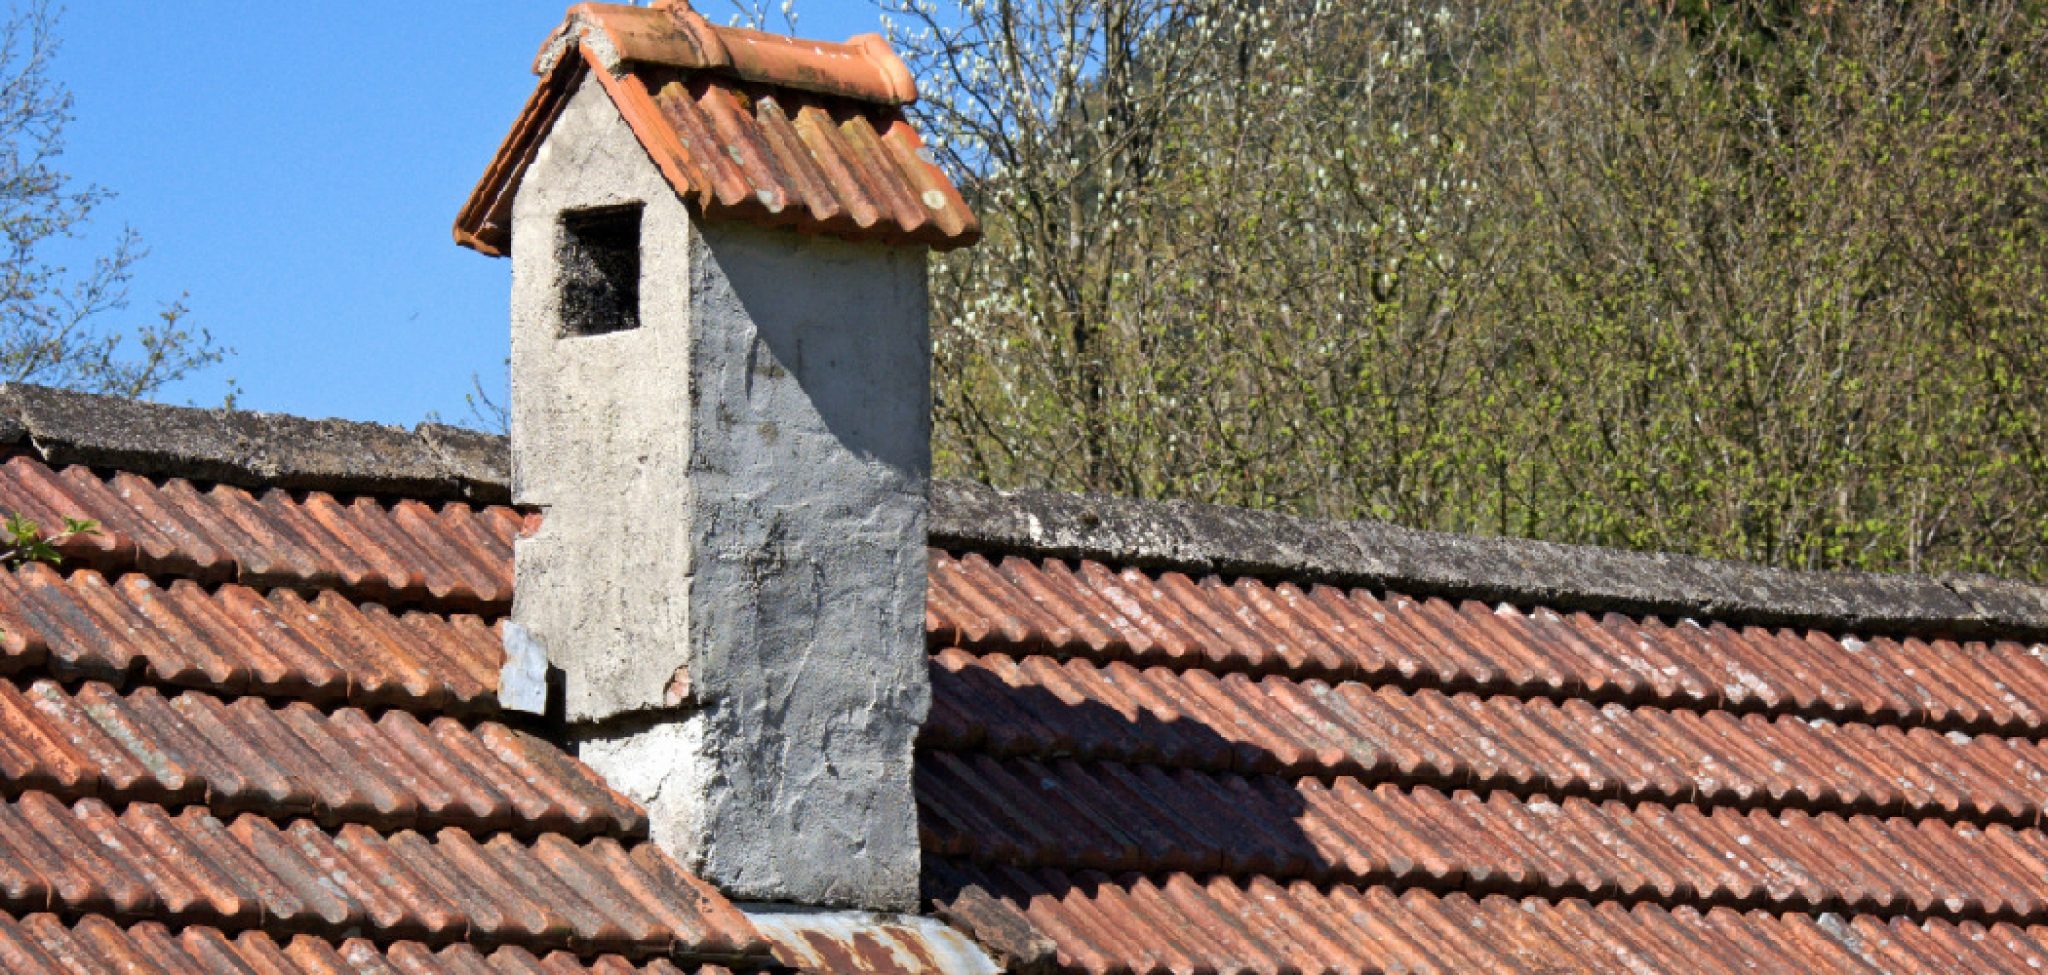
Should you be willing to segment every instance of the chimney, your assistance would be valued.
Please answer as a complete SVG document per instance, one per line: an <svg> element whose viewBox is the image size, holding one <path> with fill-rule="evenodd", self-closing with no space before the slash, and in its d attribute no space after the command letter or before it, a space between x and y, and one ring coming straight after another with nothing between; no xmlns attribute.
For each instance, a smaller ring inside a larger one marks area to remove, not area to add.
<svg viewBox="0 0 2048 975"><path fill-rule="evenodd" d="M456 224L458 242L512 260L512 445L516 502L545 513L539 530L516 546L517 588L501 699L559 708L585 761L649 808L655 840L732 897L880 910L915 908L920 870L911 747L929 704L923 625L930 416L927 251L972 244L979 226L902 115L917 95L905 65L874 35L828 44L712 25L681 2L651 8L579 4L549 39L536 66L542 82Z"/></svg>

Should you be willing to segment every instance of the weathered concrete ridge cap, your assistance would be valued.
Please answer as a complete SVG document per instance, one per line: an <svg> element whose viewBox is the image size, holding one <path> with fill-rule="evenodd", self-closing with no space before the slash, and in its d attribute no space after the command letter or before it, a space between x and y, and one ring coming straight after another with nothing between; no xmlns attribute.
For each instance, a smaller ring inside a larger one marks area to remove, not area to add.
<svg viewBox="0 0 2048 975"><path fill-rule="evenodd" d="M914 103L918 96L913 75L883 37L875 34L858 35L842 43L808 40L743 28L716 26L681 1L646 8L587 2L571 7L562 26L548 39L535 63L535 74L548 75L577 44L588 48L601 66L614 75L624 75L630 62L721 73L747 81L895 107Z"/></svg>
<svg viewBox="0 0 2048 975"><path fill-rule="evenodd" d="M551 34L535 65L543 79L459 215L455 227L456 242L495 257L511 253L511 207L525 176L570 96L587 76L594 76L673 189L705 219L734 220L856 240L951 249L973 245L982 235L979 221L902 112L918 95L909 69L880 36L863 35L843 43L818 42L711 24L684 4L647 8L585 2L571 9L565 22Z"/></svg>
<svg viewBox="0 0 2048 975"><path fill-rule="evenodd" d="M1518 605L1884 634L1983 636L2017 639L2048 638L2048 588L1985 576L1949 577L1791 571L1703 558L1423 531L1370 522L1318 522L1276 513L1179 502L1148 502L1049 492L1004 492L972 483L936 482L930 535L933 545L967 552L1092 559L1119 566L1294 582L1365 586L1420 596L1439 595Z"/></svg>
<svg viewBox="0 0 2048 975"><path fill-rule="evenodd" d="M503 438L438 424L422 424L414 430L345 420L314 420L285 415L178 407L20 384L0 385L0 436L8 446L30 449L46 463L126 470L148 476L177 477L255 489L276 488L494 504L509 502L509 471Z"/></svg>
<svg viewBox="0 0 2048 975"><path fill-rule="evenodd" d="M1004 492L970 482L934 482L930 539L940 547L983 553L1100 560L1113 565L1311 583L1347 584L1527 605L1887 633L1983 635L2025 639L2048 638L2048 588L1989 576L1929 576L1797 572L1691 557L1420 531L1376 523L1318 522L1275 513L1177 502L1148 502L1048 492ZM509 500L509 466L505 438L429 423L411 431L377 424L161 405L19 384L0 385L0 443L31 450L51 464L78 464L260 489L270 487L495 504Z"/></svg>

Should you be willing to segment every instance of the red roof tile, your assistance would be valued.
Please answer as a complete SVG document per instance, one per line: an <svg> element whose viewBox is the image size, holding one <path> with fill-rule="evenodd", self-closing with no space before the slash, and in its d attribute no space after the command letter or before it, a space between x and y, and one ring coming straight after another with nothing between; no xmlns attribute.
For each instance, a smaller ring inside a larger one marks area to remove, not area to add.
<svg viewBox="0 0 2048 975"><path fill-rule="evenodd" d="M175 930L153 921L126 928L100 917L89 917L74 925L46 913L18 919L0 913L0 963L10 975L76 975L81 972L120 972L126 975L216 975L227 972L272 975L627 975L681 975L690 970L661 959L639 965L617 956L600 956L589 964L566 952L538 954L511 946L486 953L466 944L437 949L422 944L402 942L383 947L360 937L336 943L305 935L279 940L258 933L232 937L217 929L195 926ZM724 968L694 968L701 975L729 975Z"/></svg>
<svg viewBox="0 0 2048 975"><path fill-rule="evenodd" d="M259 926L345 937L364 930L380 938L513 945L539 950L570 948L663 957L678 945L699 956L737 956L759 950L758 936L740 913L650 845L628 848L609 838L576 843L550 833L528 843L500 835L481 840L462 830L384 833L356 824L328 830L304 819L280 823L252 814L225 820L200 807L177 812L151 803L132 803L119 812L96 798L68 804L33 790L0 806L0 904L17 913L49 910L241 929Z"/></svg>
<svg viewBox="0 0 2048 975"><path fill-rule="evenodd" d="M325 712L302 702L282 706L247 697L232 701L197 691L168 696L148 686L124 692L94 681L69 689L47 678L24 686L0 680L0 779L11 787L50 793L69 800L97 798L121 807L136 801L182 806L200 803L219 816L248 811L270 816L308 816L325 825L360 824L386 829L454 827L526 837L547 834L633 838L646 833L645 814L552 744L492 721L467 725L449 717L419 717L395 709L376 717L352 707Z"/></svg>
<svg viewBox="0 0 2048 975"><path fill-rule="evenodd" d="M524 519L509 509L232 488L46 464L18 455L0 464L0 508L52 524L67 516L100 520L104 534L67 548L67 564L0 571L0 967L40 972L64 959L89 971L678 971L656 959L712 959L759 966L769 947L738 910L647 841L645 813L557 745L493 717L502 648L493 622L509 602L511 544Z"/></svg>
<svg viewBox="0 0 2048 975"><path fill-rule="evenodd" d="M43 672L121 682L134 678L176 686L299 699L314 703L424 709L467 715L492 711L503 650L496 628L479 616L393 611L325 589L309 597L291 589L261 590L239 585L208 587L187 579L154 580L136 573L110 580L91 569L59 571L33 564L0 575L0 674L31 675Z"/></svg>
<svg viewBox="0 0 2048 975"><path fill-rule="evenodd" d="M953 184L936 165L901 109L917 98L909 72L879 36L865 35L842 44L808 41L713 25L681 3L651 9L586 2L572 7L535 66L543 80L456 222L457 242L497 256L510 252L510 210L523 174L569 97L586 78L597 78L673 189L710 219L738 220L854 239L914 243L947 249L970 245L980 237L979 223Z"/></svg>
<svg viewBox="0 0 2048 975"><path fill-rule="evenodd" d="M99 535L79 538L66 552L70 563L212 582L235 582L258 587L280 586L342 589L366 599L449 608L500 608L511 600L511 546L524 520L510 508L446 504L436 507L409 500L339 499L319 491L296 494L275 489L256 493L230 486L203 487L175 477L158 482L122 472L104 477L82 466L55 470L29 457L17 456L0 465L0 510L21 514L44 525L59 525L66 516L99 521Z"/></svg>
<svg viewBox="0 0 2048 975"><path fill-rule="evenodd" d="M1003 645L1027 651L1169 667L1495 693L1659 704L1745 713L1793 714L1810 718L1904 722L1949 730L2036 733L2048 726L2048 663L2036 649L2014 643L1880 638L1550 610L1251 580L1194 579L1179 573L1116 572L1100 564L1004 559L997 564L973 555L934 557L926 626L946 640L972 646Z"/></svg>
<svg viewBox="0 0 2048 975"><path fill-rule="evenodd" d="M1012 904L1056 943L1062 964L1086 972L2014 971L2048 930L2048 754L2041 747L2048 679L2040 648L2011 642L1880 638L1411 597L1381 591L1113 569L1098 563L934 553L927 623L934 639L934 709L921 737L918 784L931 894L942 901L971 888Z"/></svg>
<svg viewBox="0 0 2048 975"><path fill-rule="evenodd" d="M2036 829L1928 819L1603 802L1379 784L1344 777L1325 782L1067 761L994 760L936 753L920 768L927 852L981 862L1069 870L1217 875L1451 890L1485 889L1550 897L1604 896L1677 905L1763 906L1776 910L1861 910L1962 918L2041 919L2048 910L2048 837Z"/></svg>
<svg viewBox="0 0 2048 975"><path fill-rule="evenodd" d="M1405 973L1413 975L1464 975L1475 971L1513 975L1688 973L1702 975L2022 972L2048 965L2048 927L1732 909L1628 905L1612 900L1522 898L1268 881L1196 880L1180 873L1160 880L1008 870L983 871L939 866L948 886L981 885L1014 892L1032 922L1060 942L1063 966L1093 975L1137 973Z"/></svg>
<svg viewBox="0 0 2048 975"><path fill-rule="evenodd" d="M1331 586L943 552L932 563L933 712L920 741L918 788L933 899L982 898L963 923L1011 910L1071 970L1087 972L1965 972L2033 970L2048 949L2048 670L2038 646L1996 639L1911 638L1549 609ZM64 956L143 971L665 971L657 957L764 964L769 941L731 906L642 841L644 815L542 735L494 712L513 538L528 520L510 509L214 486L86 468L54 469L25 454L0 465L0 510L102 519L111 531L63 566L0 571L0 966L35 973Z"/></svg>
<svg viewBox="0 0 2048 975"><path fill-rule="evenodd" d="M1020 756L1049 753L1083 759L1237 772L1338 775L1447 788L1468 787L1595 798L1922 816L1963 815L1979 820L2029 825L2048 812L2048 747L2029 737L1937 732L1928 728L1657 707L1369 686L1365 683L1135 667L1127 663L973 654L950 648L935 658L936 706L921 735L928 749Z"/></svg>

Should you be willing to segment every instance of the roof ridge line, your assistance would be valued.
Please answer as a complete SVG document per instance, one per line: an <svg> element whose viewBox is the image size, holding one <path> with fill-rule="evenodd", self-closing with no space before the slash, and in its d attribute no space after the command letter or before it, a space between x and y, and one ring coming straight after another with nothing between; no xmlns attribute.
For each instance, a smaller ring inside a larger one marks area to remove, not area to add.
<svg viewBox="0 0 2048 975"><path fill-rule="evenodd" d="M1368 521L1319 521L1282 513L1183 501L1148 501L1034 490L1006 491L974 483L935 481L930 536L934 546L979 554L1098 560L1116 567L1370 588L1419 598L1437 596L1552 609L1700 619L1739 625L1801 627L1875 635L1974 636L2027 639L2048 637L2048 587L1983 575L1940 576L1791 570L1687 555L1633 551L1497 536L1463 535Z"/></svg>
<svg viewBox="0 0 2048 975"><path fill-rule="evenodd" d="M1893 635L1994 636L2016 639L2048 638L2048 587L1981 575L1926 576L1796 571L1697 557L1419 530L1375 522L1318 521L1279 513L1178 501L1145 501L1043 491L1005 491L966 482L934 481L930 537L935 545L981 553L1098 560L1120 567L1382 588L1422 596L1473 598L1522 605ZM511 502L510 462L505 437L425 422L410 430L381 424L157 404L22 384L0 384L0 444L26 445L48 464L107 467L256 488L270 487L498 504Z"/></svg>
<svg viewBox="0 0 2048 975"><path fill-rule="evenodd" d="M443 424L422 422L412 429L366 422L161 404L19 383L0 384L0 445L27 447L49 465L123 469L143 476L172 477L258 489L270 488L502 505L510 500L510 467L504 438Z"/></svg>

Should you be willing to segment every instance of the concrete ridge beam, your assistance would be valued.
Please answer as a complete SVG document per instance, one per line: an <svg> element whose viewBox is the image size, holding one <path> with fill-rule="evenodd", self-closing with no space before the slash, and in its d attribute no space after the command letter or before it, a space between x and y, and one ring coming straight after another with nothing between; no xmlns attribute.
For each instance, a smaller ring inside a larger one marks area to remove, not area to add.
<svg viewBox="0 0 2048 975"><path fill-rule="evenodd" d="M1804 572L1696 557L1415 530L1381 523L1315 521L1277 513L1184 502L1155 502L1040 491L1003 491L977 484L941 480L932 486L931 541L939 547L995 555L1092 559L1123 567L1389 589L1416 596L1443 595L1522 605L1883 634L2048 639L2048 587L1987 576ZM404 428L361 422L164 405L20 384L0 385L0 442L33 452L43 460L241 486L492 504L509 503L510 470L505 438L440 424Z"/></svg>

